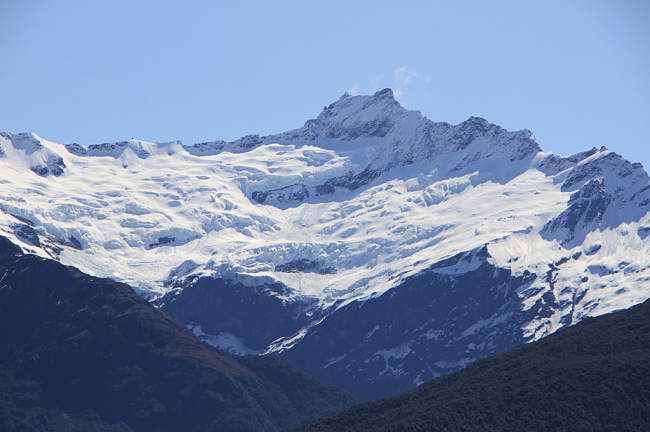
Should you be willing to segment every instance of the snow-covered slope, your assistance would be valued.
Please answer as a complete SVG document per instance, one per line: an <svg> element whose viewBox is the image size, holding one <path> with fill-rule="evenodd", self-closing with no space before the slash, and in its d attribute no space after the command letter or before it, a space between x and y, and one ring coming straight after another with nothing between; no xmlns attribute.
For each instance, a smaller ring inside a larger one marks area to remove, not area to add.
<svg viewBox="0 0 650 432"><path fill-rule="evenodd" d="M401 330L403 336L385 336L342 370L366 370L378 358L386 365L364 376L365 383L388 377L402 383L393 392L517 343L538 338L581 319L632 306L650 297L650 180L643 168L602 147L567 157L543 152L530 131L510 132L475 116L458 125L436 123L399 105L388 88L371 96L343 96L299 129L267 137L248 136L231 143L221 141L185 146L181 142L150 143L137 140L88 146L55 144L32 134L0 134L0 228L36 254L49 255L89 273L124 281L196 326L195 333L238 352L279 352L291 358L326 328L339 332L333 316L363 316L361 305L379 304L416 280L441 295L454 291L464 275L493 274L494 292L508 285L507 293L490 297L493 308L467 317L457 329L426 327L426 308L418 312L423 320ZM382 314L369 312L364 335L349 340L350 350L324 350L320 358L293 359L298 363L312 364L325 375L383 327ZM212 313L202 302L208 281L218 282L232 303L220 302L252 323L222 327L219 320L207 325L203 320ZM430 345L441 338L446 331L447 343L473 339L443 359L437 358ZM501 342L479 346L491 334L488 329L514 328L499 336ZM466 307L473 300L458 294L445 311ZM243 298L266 305L266 311L238 306ZM467 289L481 293L481 282L471 278ZM264 335L254 329L266 327Z"/></svg>

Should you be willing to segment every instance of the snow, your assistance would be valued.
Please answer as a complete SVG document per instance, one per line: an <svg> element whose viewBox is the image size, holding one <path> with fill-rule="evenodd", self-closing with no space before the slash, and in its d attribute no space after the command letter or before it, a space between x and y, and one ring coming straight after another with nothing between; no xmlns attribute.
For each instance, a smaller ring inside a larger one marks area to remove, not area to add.
<svg viewBox="0 0 650 432"><path fill-rule="evenodd" d="M204 333L200 325L189 327L197 337L212 346L229 352L236 355L256 355L261 353L261 350L254 350L246 346L243 340L229 333L220 333L216 335L212 335Z"/></svg>
<svg viewBox="0 0 650 432"><path fill-rule="evenodd" d="M15 232L15 225L29 223L38 234L42 247L29 246L43 256L51 256L88 273L127 282L148 298L162 295L187 278L201 275L232 278L248 285L280 281L292 289L286 296L314 296L326 307L377 296L441 260L488 245L489 259L499 267L510 268L516 276L534 272L539 277L520 292L523 308L531 308L544 292L552 291L560 306L551 317L532 322L523 330L534 339L571 322L631 306L650 297L650 218L644 201L649 179L641 167L626 162L606 149L588 151L570 158L541 152L530 131L509 132L476 117L456 126L431 122L418 112L405 110L386 92L371 96L345 95L300 129L267 137L246 137L233 143L217 142L185 147L181 142L153 143L137 140L91 146L54 144L33 134L0 134L0 228L3 234L27 246ZM580 228L573 243L561 243L561 233L540 234L547 223L565 212L572 196L590 176L599 176L615 200L600 222ZM377 168L377 177L355 189L337 187L329 194L318 195L313 192L328 181L367 167ZM314 261L336 272L282 272L280 266L299 260ZM244 352L246 347L224 334L212 343ZM470 271L478 264L469 262L435 270L452 274ZM276 348L289 346L304 336L304 332L276 343ZM552 287L542 279L552 267L556 280ZM266 205L253 200L256 192L268 193ZM287 199L305 190L310 196L302 200ZM398 357L386 350L384 360ZM587 253L597 243L601 249ZM49 167L39 174L37 166Z"/></svg>
<svg viewBox="0 0 650 432"><path fill-rule="evenodd" d="M413 352L413 351L408 344L402 344L389 349L380 350L375 353L369 358L365 360L366 364L376 360L379 358L383 359L386 368L377 375L381 376L389 372L395 376L399 376L405 373L403 370L392 366L391 361L399 360L403 359Z"/></svg>
<svg viewBox="0 0 650 432"><path fill-rule="evenodd" d="M346 357L345 353L344 355L329 359L326 360L326 364L321 368L326 369L330 366L342 360Z"/></svg>

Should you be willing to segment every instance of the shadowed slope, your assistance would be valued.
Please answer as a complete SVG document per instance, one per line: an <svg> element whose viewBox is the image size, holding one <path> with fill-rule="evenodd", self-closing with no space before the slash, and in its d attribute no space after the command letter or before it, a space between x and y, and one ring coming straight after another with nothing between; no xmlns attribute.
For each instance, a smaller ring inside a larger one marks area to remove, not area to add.
<svg viewBox="0 0 650 432"><path fill-rule="evenodd" d="M30 255L22 255L20 249L0 236L0 409L0 429L7 431L37 430L186 431L226 430L233 431L268 431L292 427L353 404L356 400L340 390L303 374L279 358L240 359L209 347L198 340L181 324L150 305L126 285L89 276L71 267Z"/></svg>
<svg viewBox="0 0 650 432"><path fill-rule="evenodd" d="M650 301L627 310L587 320L532 344L519 346L499 355L479 361L454 374L431 381L414 390L380 401L363 404L297 429L301 431L462 431L591 431L650 430Z"/></svg>

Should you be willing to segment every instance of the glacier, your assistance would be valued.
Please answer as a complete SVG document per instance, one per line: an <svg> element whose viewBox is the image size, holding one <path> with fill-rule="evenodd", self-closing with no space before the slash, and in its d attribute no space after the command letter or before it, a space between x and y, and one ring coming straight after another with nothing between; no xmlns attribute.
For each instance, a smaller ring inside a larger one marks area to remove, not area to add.
<svg viewBox="0 0 650 432"><path fill-rule="evenodd" d="M278 353L336 384L344 378L322 374L369 370L363 382L393 379L402 383L378 395L399 391L517 343L532 341L586 318L630 307L650 298L650 179L640 164L632 163L604 147L566 156L543 151L529 130L511 132L475 116L457 125L433 121L398 104L389 88L370 96L344 95L299 129L268 136L247 136L233 142L218 141L189 145L177 141L154 143L137 140L89 145L52 143L33 133L0 134L0 230L28 252L55 259L88 273L128 283L141 295L177 315L206 340L239 353ZM484 295L482 285L493 292L481 313L468 313L453 334L446 328L428 325L426 308L418 312L422 319L388 337L386 315L373 312L361 326L346 351L335 349L336 341L316 359L294 354L323 341L314 335L342 331L336 320L344 322L368 304L391 308L390 297L409 286L417 303L435 280L440 296L464 284L472 296L461 296L436 313L449 313ZM250 321L227 328L207 324L198 312L201 296L186 300L197 285L205 292L220 292L233 303L222 305ZM358 345L374 338L371 351L359 353ZM433 343L438 351L454 346L453 356L433 354ZM259 305L237 310L243 297ZM471 275L493 279L494 287ZM361 397L376 398L370 390ZM267 326L263 336L256 327Z"/></svg>

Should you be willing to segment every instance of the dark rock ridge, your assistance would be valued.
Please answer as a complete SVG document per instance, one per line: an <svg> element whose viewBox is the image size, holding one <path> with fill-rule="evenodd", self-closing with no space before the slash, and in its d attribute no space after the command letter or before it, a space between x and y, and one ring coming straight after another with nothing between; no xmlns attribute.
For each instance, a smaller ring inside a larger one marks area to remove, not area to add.
<svg viewBox="0 0 650 432"><path fill-rule="evenodd" d="M547 175L554 175L573 167L589 157L599 152L599 150L594 147L592 148L575 154L570 156L564 156L552 154L547 156L538 164L537 169L543 172ZM605 150L603 147L601 151Z"/></svg>
<svg viewBox="0 0 650 432"><path fill-rule="evenodd" d="M27 133L11 134L0 132L0 138L9 141L10 145L15 149L23 152L30 160L29 165L29 169L36 174L42 177L46 177L50 175L57 177L65 173L66 164L61 156L44 147L40 138L32 133ZM6 151L0 142L0 157L6 157Z"/></svg>
<svg viewBox="0 0 650 432"><path fill-rule="evenodd" d="M64 174L64 170L66 166L63 160L60 156L56 155L51 155L45 163L31 166L31 170L40 176L44 177L50 174L57 177Z"/></svg>
<svg viewBox="0 0 650 432"><path fill-rule="evenodd" d="M561 239L561 243L566 244L574 240L576 233L576 229L584 229L600 223L611 202L612 197L607 192L605 188L604 181L600 179L592 179L583 188L573 194L568 201L568 208L557 217L546 224L543 228L542 232L556 232L561 229L565 229L567 233L565 237Z"/></svg>
<svg viewBox="0 0 650 432"><path fill-rule="evenodd" d="M4 237L0 237L0 348L0 429L7 432L41 430L55 431L88 430L124 431L272 431L286 429L353 404L355 399L333 386L324 384L299 372L285 361L275 357L255 357L239 358L206 346L181 324L136 295L132 288L110 280L91 277L71 267L30 255L25 255Z"/></svg>
<svg viewBox="0 0 650 432"><path fill-rule="evenodd" d="M92 144L87 146L83 146L76 143L68 144L65 147L69 152L78 156L108 156L119 157L127 148L131 149L138 158L145 159L151 156L151 154L148 150L137 143L138 142L133 140L131 141L125 141L114 143Z"/></svg>
<svg viewBox="0 0 650 432"><path fill-rule="evenodd" d="M40 240L37 232L30 225L21 223L19 224L15 224L13 227L15 235L26 243L40 248Z"/></svg>
<svg viewBox="0 0 650 432"><path fill-rule="evenodd" d="M260 204L264 203L267 201L281 203L302 202L309 198L310 194L308 188L300 184L289 186L284 188L265 191L254 191L251 195L252 200Z"/></svg>
<svg viewBox="0 0 650 432"><path fill-rule="evenodd" d="M302 258L304 259L296 260L279 265L275 267L275 271L289 273L308 272L322 274L333 274L337 272L335 268L327 266L324 261L316 261Z"/></svg>
<svg viewBox="0 0 650 432"><path fill-rule="evenodd" d="M650 179L640 163L631 163L615 153L603 149L599 152L593 150L576 155L573 159L586 162L567 168L558 158L550 157L539 165L544 169L549 169L551 173L560 168L568 169L568 174L561 187L562 191L574 191L569 200L566 209L543 227L540 233L547 240L556 239L562 244L569 247L582 243L587 233L596 229L614 228L622 224L638 220L650 210Z"/></svg>

